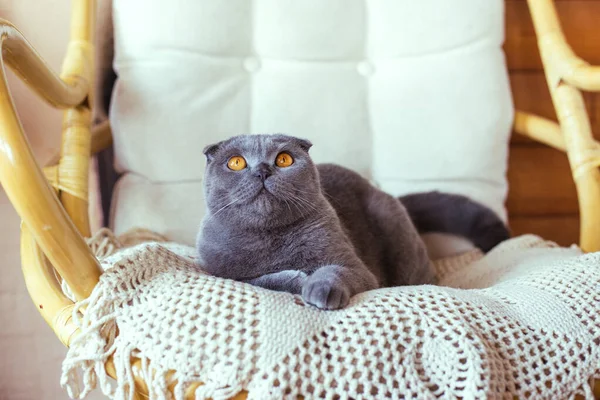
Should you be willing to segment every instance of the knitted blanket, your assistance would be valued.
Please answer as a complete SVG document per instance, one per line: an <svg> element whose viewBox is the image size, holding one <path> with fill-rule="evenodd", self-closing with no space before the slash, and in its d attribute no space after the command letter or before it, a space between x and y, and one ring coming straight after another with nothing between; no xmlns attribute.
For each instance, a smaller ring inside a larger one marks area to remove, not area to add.
<svg viewBox="0 0 600 400"><path fill-rule="evenodd" d="M323 312L305 304L300 297L206 275L197 267L193 248L163 243L149 243L122 250L102 260L106 270L90 298L80 303L74 316L81 329L64 359L62 383L71 397L83 397L98 384L107 396L119 399L133 399L133 376L130 364L131 357L142 359L142 368L152 399L169 399L169 384L175 381L174 396L180 400L191 382L204 382L194 390L198 399L224 399L248 389L250 399L296 399L299 394L305 398L348 399L508 398L565 399L579 395L593 399L590 386L600 373L600 253L584 255L576 248L560 248L535 236L524 236L504 242L485 256L475 252L436 262L441 285L387 288L356 295L345 310ZM116 381L109 380L104 364L112 355L117 373Z"/></svg>

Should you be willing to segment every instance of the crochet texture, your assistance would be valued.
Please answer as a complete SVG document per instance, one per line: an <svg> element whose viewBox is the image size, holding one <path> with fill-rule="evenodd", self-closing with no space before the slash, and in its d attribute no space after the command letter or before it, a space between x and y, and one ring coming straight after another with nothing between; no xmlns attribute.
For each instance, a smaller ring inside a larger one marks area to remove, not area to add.
<svg viewBox="0 0 600 400"><path fill-rule="evenodd" d="M62 383L71 397L82 397L98 384L106 395L119 399L133 399L132 356L142 360L142 369L152 398L169 398L168 385L176 379L175 398L180 399L191 382L204 382L195 391L197 399L224 399L248 389L250 399L313 398L339 399L514 398L571 398L578 394L592 399L591 382L600 375L600 254L582 255L577 248L560 248L531 235L508 240L484 256L475 252L436 262L441 286L420 286L379 289L356 296L345 310L324 312L305 304L300 297L206 275L195 265L193 248L163 243L149 243L122 250L102 260L106 270L91 297L77 306L86 314L74 313L81 330L64 359ZM103 365L109 356L113 356L118 380L110 380Z"/></svg>

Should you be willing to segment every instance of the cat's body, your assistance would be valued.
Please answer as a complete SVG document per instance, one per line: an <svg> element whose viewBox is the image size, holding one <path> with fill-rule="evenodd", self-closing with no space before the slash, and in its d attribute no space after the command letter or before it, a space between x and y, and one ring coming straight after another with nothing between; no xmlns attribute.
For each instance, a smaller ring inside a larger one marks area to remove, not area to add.
<svg viewBox="0 0 600 400"><path fill-rule="evenodd" d="M283 135L248 135L236 137L205 148L208 161L205 178L207 212L198 235L197 246L202 265L210 273L218 276L247 282L267 288L301 294L306 302L325 309L343 308L354 294L380 287L433 283L435 277L425 246L401 202L376 188L358 174L339 166L328 164L315 166L308 154L310 142ZM289 156L293 163L282 168L275 165L281 154ZM235 171L228 167L231 160L243 159L243 168Z"/></svg>
<svg viewBox="0 0 600 400"><path fill-rule="evenodd" d="M358 174L341 166L330 164L321 164L317 166L319 172L323 193L333 208L356 253L378 280L380 287L434 283L435 277L425 247L406 210L400 201L375 187Z"/></svg>
<svg viewBox="0 0 600 400"><path fill-rule="evenodd" d="M341 167L330 165L315 166L307 153L311 143L282 135L237 136L206 151L209 159L205 183L208 211L201 228L197 244L201 261L208 272L217 276L244 281L272 289L301 294L307 302L320 308L333 309L344 307L353 295L382 286L408 284L431 283L434 275L423 244L398 200L376 189L357 174ZM237 172L226 166L229 160L242 156L245 167ZM294 161L291 165L281 168L274 164L278 155L285 153Z"/></svg>
<svg viewBox="0 0 600 400"><path fill-rule="evenodd" d="M244 281L271 289L303 294L306 301L321 308L342 308L351 296L377 287L432 283L434 276L424 245L399 201L375 188L356 173L335 165L319 165L317 168L321 182L322 192L315 195L310 203L298 204L305 214L293 223L272 227L241 229L235 217L233 226L220 219L207 217L197 244L208 272L218 276Z"/></svg>

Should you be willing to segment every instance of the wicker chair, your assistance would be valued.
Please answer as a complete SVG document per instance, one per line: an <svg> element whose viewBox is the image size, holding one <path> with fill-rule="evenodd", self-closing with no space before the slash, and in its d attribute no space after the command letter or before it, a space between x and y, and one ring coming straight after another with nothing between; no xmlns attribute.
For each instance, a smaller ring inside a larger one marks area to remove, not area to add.
<svg viewBox="0 0 600 400"><path fill-rule="evenodd" d="M3 51L2 67L7 64L42 97L55 107L65 109L61 152L54 164L42 168L36 163L13 104L4 72L0 84L0 181L22 220L21 251L23 272L31 298L42 315L64 345L69 345L78 332L71 320L73 302L64 295L57 274L68 283L76 299L81 300L89 297L101 274L101 267L84 240L91 235L88 219L88 167L91 156L111 145L110 127L106 124L92 128L91 107L93 103L95 0L73 0L71 39L61 75L53 73L19 31L9 21L0 21ZM528 0L538 38L548 84L560 123L522 112L516 112L515 131L565 152L568 157L578 192L581 220L580 245L585 251L599 251L600 245L600 146L593 138L581 91L600 91L600 66L590 66L574 54L564 38L552 0ZM139 397L143 398L148 391L143 379L138 375L136 380ZM600 399L600 383L596 383L595 396ZM109 361L108 371L115 372ZM193 395L194 386L187 393Z"/></svg>

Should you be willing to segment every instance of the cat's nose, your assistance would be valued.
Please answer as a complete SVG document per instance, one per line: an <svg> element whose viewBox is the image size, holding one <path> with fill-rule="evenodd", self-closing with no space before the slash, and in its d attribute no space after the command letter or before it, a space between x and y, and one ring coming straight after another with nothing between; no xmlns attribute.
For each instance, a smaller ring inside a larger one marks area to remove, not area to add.
<svg viewBox="0 0 600 400"><path fill-rule="evenodd" d="M272 175L272 171L271 167L267 164L265 163L261 163L255 168L254 173L255 176L260 177L263 182L270 176Z"/></svg>

